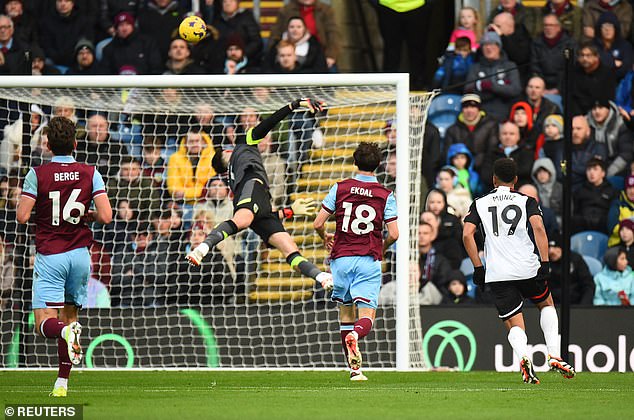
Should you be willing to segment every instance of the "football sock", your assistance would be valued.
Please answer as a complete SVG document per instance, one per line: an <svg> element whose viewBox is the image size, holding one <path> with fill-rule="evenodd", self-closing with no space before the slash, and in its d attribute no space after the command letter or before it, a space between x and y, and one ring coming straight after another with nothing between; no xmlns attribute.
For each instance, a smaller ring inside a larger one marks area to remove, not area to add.
<svg viewBox="0 0 634 420"><path fill-rule="evenodd" d="M340 329L341 341L344 352L346 363L347 365L348 363L348 352L347 347L345 341L346 336L355 329L354 328L355 323L340 322Z"/></svg>
<svg viewBox="0 0 634 420"><path fill-rule="evenodd" d="M354 331L358 333L358 338L362 338L369 334L371 330L373 324L373 320L371 318L367 317L361 317L354 325Z"/></svg>
<svg viewBox="0 0 634 420"><path fill-rule="evenodd" d="M65 340L59 337L58 342L58 361L59 365L58 372L58 382L60 378L67 380L69 377L72 365L68 352L68 348L67 344Z"/></svg>
<svg viewBox="0 0 634 420"><path fill-rule="evenodd" d="M57 318L48 318L42 322L40 326L40 330L43 336L47 338L57 338L61 336L63 328L65 327L65 324Z"/></svg>
<svg viewBox="0 0 634 420"><path fill-rule="evenodd" d="M62 387L66 389L67 389L68 379L69 378L64 378L58 377L56 380L54 387L55 388Z"/></svg>
<svg viewBox="0 0 634 420"><path fill-rule="evenodd" d="M302 275L315 279L322 271L318 268L311 262L304 258L297 250L287 256L286 260L293 270L294 269L298 268Z"/></svg>
<svg viewBox="0 0 634 420"><path fill-rule="evenodd" d="M509 330L508 335L508 340L512 347L516 355L519 359L527 355L527 337L525 332L521 327L515 326Z"/></svg>
<svg viewBox="0 0 634 420"><path fill-rule="evenodd" d="M543 332L549 355L557 357L560 357L560 339L558 329L558 318L556 310L554 306L546 306L540 310L540 325Z"/></svg>
<svg viewBox="0 0 634 420"><path fill-rule="evenodd" d="M228 237L237 233L238 229L235 223L231 219L226 221L222 222L215 227L213 229L206 238L203 242L211 248Z"/></svg>

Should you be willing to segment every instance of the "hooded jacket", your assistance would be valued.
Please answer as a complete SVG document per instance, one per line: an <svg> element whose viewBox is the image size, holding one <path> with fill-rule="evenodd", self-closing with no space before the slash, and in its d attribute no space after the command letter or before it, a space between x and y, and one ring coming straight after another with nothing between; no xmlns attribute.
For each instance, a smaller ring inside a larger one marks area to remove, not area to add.
<svg viewBox="0 0 634 420"><path fill-rule="evenodd" d="M593 42L598 48L600 59L603 64L610 69L615 72L617 80L621 80L630 69L632 69L633 57L632 47L629 42L622 37L620 33L620 22L613 12L605 12L598 17L595 29L595 35ZM605 48L601 35L601 25L605 23L609 23L615 26L615 37L612 44L609 48ZM622 65L618 68L615 63L616 59L622 61Z"/></svg>
<svg viewBox="0 0 634 420"><path fill-rule="evenodd" d="M553 210L556 214L561 215L563 194L563 188L561 183L557 182L556 177L557 174L553 162L548 158L538 158L533 164L531 174L532 180L538 191L539 197L544 206ZM542 168L546 170L550 173L550 178L548 182L544 183L538 183L536 173Z"/></svg>
<svg viewBox="0 0 634 420"><path fill-rule="evenodd" d="M186 145L186 136L182 139L179 150L170 157L167 167L167 189L172 195L176 192L184 192L183 199L187 202L193 204L200 197L207 182L210 178L217 175L211 164L214 153L214 149L211 138L206 133L200 133L207 146L200 152L198 161L195 168L189 158Z"/></svg>
<svg viewBox="0 0 634 420"><path fill-rule="evenodd" d="M633 15L632 7L628 0L621 0L613 6L611 10L620 19L621 36L626 37L630 32ZM594 28L601 14L607 11L608 9L601 5L601 0L585 0L583 7L583 27L590 27Z"/></svg>
<svg viewBox="0 0 634 420"><path fill-rule="evenodd" d="M487 155L492 149L496 147L498 132L498 122L481 110L479 122L471 130L465 122L462 112L459 115L455 123L447 129L445 140L445 150L444 155L447 156L447 151L449 146L456 143L464 143L471 152L473 156L473 163L475 171L480 171Z"/></svg>
<svg viewBox="0 0 634 420"><path fill-rule="evenodd" d="M608 246L614 246L620 243L619 228L620 230L620 221L634 217L634 203L628 198L625 190L620 192L618 201L610 210L608 218L608 223L611 227L611 234L608 242Z"/></svg>
<svg viewBox="0 0 634 420"><path fill-rule="evenodd" d="M468 185L462 185L466 188L473 194L477 194L479 191L479 175L474 169L474 163L473 156L471 152L465 144L461 143L456 143L449 146L447 153L447 165L453 165L452 162L453 157L458 154L464 154L468 157L467 168L469 174Z"/></svg>
<svg viewBox="0 0 634 420"><path fill-rule="evenodd" d="M534 125L534 118L532 106L528 103L523 101L519 101L511 106L509 117L509 121L513 121L514 116L518 109L522 109L526 112L527 118L527 127L520 127L520 132L521 144L523 144L534 150L536 147L537 139L541 131L539 127Z"/></svg>
<svg viewBox="0 0 634 420"><path fill-rule="evenodd" d="M607 172L607 176L624 176L628 165L634 157L632 142L632 133L624 123L615 102L610 101L610 110L606 121L600 126L592 116L591 112L588 112L587 119L589 124L594 130L594 138L598 143L605 144L607 151L607 159L608 165Z"/></svg>
<svg viewBox="0 0 634 420"><path fill-rule="evenodd" d="M628 265L623 272L616 270L616 263L618 256L622 250L619 246L607 249L604 258L605 265L602 271L596 274L594 278L595 286L595 293L593 301L593 305L605 305L618 306L622 305L621 300L618 296L619 292L624 292L627 296L630 302L634 302L634 273Z"/></svg>

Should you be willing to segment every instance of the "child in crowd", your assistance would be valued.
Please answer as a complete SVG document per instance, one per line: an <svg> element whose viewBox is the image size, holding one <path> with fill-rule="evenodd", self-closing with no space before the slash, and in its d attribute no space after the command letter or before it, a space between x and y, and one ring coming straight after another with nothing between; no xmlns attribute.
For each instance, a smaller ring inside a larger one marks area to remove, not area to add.
<svg viewBox="0 0 634 420"><path fill-rule="evenodd" d="M555 167L558 182L564 178L561 171L561 162L564 158L563 153L563 149L564 145L563 140L563 118L561 115L551 114L544 121L544 130L543 135L537 140L536 151L540 157L547 157L551 159Z"/></svg>
<svg viewBox="0 0 634 420"><path fill-rule="evenodd" d="M475 61L475 55L471 49L472 44L469 38L465 37L456 38L454 51L447 51L440 60L440 64L434 76L433 84L434 88L441 88L447 93L462 94L464 86L462 84L465 82L470 69Z"/></svg>
<svg viewBox="0 0 634 420"><path fill-rule="evenodd" d="M474 304L475 300L467 294L468 292L468 288L466 279L463 273L459 270L453 270L449 272L448 279L447 290L445 291L442 303L445 304Z"/></svg>
<svg viewBox="0 0 634 420"><path fill-rule="evenodd" d="M470 41L471 49L474 53L479 48L478 41L482 34L482 24L477 10L472 7L464 7L460 9L459 15L458 26L452 31L447 49L447 51L454 51L457 47L456 40L461 37L467 37Z"/></svg>
<svg viewBox="0 0 634 420"><path fill-rule="evenodd" d="M556 180L556 171L555 166L549 158L539 158L534 163L532 168L531 175L534 184L538 191L540 202L543 206L552 209L557 216L559 221L562 213L562 208L563 188L561 183Z"/></svg>
<svg viewBox="0 0 634 420"><path fill-rule="evenodd" d="M455 168L458 180L458 184L465 188L469 192L472 197L480 192L479 185L479 176L473 167L473 158L471 152L465 144L461 143L455 143L448 148L447 155L447 163Z"/></svg>
<svg viewBox="0 0 634 420"><path fill-rule="evenodd" d="M595 305L631 306L631 302L634 301L634 273L628 264L627 256L625 250L619 247L612 247L607 250L604 256L604 266L603 270L594 276L595 287L595 293L593 303Z"/></svg>

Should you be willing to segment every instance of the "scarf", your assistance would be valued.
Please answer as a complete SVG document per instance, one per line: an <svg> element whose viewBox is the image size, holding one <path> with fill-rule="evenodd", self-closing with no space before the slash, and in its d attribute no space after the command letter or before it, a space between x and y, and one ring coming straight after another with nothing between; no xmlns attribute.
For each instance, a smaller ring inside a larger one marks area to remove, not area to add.
<svg viewBox="0 0 634 420"><path fill-rule="evenodd" d="M422 264L421 271L421 279L419 287L420 288L424 287L428 282L432 280L432 274L433 268L435 261L435 256L436 252L433 246L426 255L424 262L422 262L423 256L421 253L421 260Z"/></svg>
<svg viewBox="0 0 634 420"><path fill-rule="evenodd" d="M558 43L561 39L564 33L564 32L562 29L560 32L555 38L549 39L542 35L542 37L544 41L549 48L552 48L558 44Z"/></svg>
<svg viewBox="0 0 634 420"><path fill-rule="evenodd" d="M557 6L551 3L549 5L550 12L556 14L556 16L560 17L564 14L570 6L570 1L566 0L564 3L559 6Z"/></svg>
<svg viewBox="0 0 634 420"><path fill-rule="evenodd" d="M322 41L319 40L317 27L315 16L315 6L301 6L300 11L301 16L305 23L309 33L316 37L318 41Z"/></svg>

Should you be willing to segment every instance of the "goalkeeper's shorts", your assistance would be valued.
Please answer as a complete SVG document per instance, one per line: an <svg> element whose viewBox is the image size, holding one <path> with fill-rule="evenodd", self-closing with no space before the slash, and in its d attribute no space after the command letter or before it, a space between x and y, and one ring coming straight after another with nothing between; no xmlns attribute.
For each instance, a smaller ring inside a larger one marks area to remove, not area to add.
<svg viewBox="0 0 634 420"><path fill-rule="evenodd" d="M269 192L264 185L259 179L253 178L245 182L237 192L234 197L234 213L238 210L244 208L249 209L254 215L254 219L250 227L268 246L268 240L271 235L278 232L284 232L285 229L277 214L273 213L271 205L271 197Z"/></svg>
<svg viewBox="0 0 634 420"><path fill-rule="evenodd" d="M58 254L46 255L36 253L33 274L33 309L54 308L63 308L65 304L81 307L86 301L88 280L90 275L91 259L88 248L84 247Z"/></svg>
<svg viewBox="0 0 634 420"><path fill-rule="evenodd" d="M350 305L353 303L360 307L364 307L376 309L378 306L378 298L382 280L381 261L377 260L370 256L345 256L330 260L330 267L332 272L334 285L332 296L332 300L344 305Z"/></svg>

